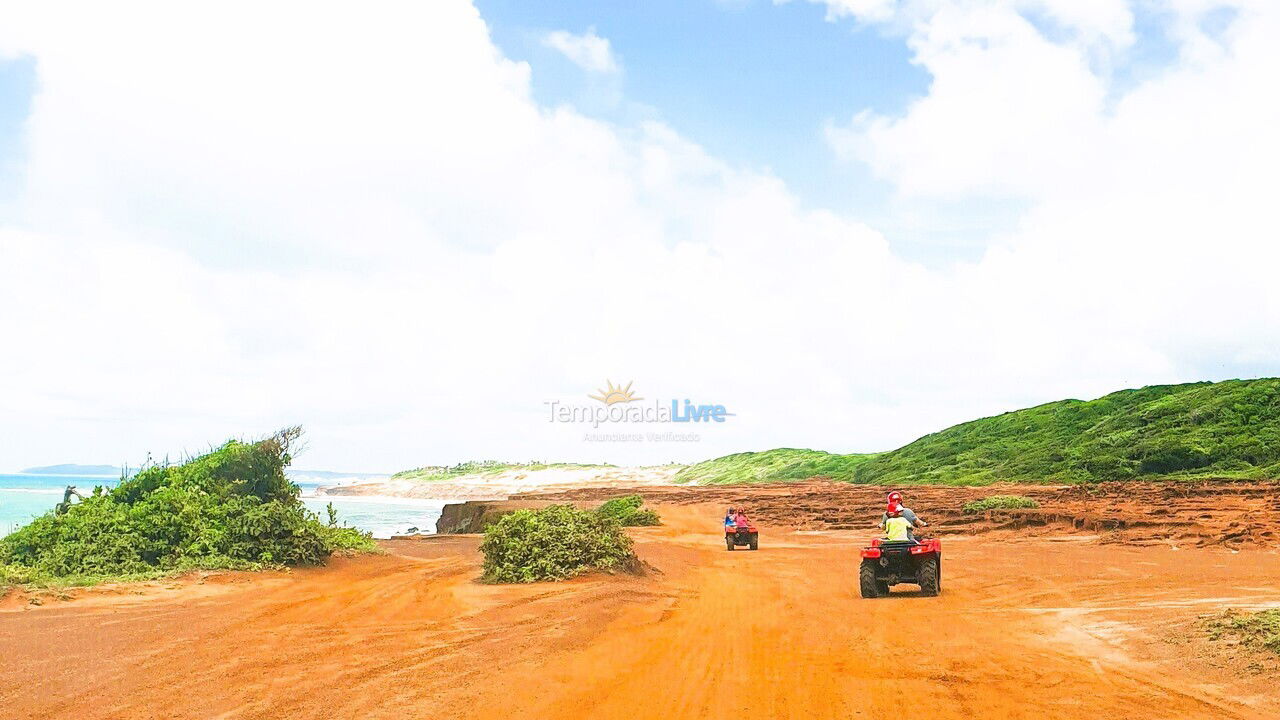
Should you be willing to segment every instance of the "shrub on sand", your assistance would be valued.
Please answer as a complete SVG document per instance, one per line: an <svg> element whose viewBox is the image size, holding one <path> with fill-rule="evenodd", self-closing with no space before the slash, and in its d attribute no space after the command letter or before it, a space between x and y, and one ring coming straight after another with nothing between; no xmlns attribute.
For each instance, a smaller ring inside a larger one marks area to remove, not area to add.
<svg viewBox="0 0 1280 720"><path fill-rule="evenodd" d="M617 520L619 524L625 527L640 526L654 526L660 524L660 518L656 512L650 509L643 508L643 499L638 495L628 495L606 501L595 511L602 515Z"/></svg>
<svg viewBox="0 0 1280 720"><path fill-rule="evenodd" d="M632 542L616 519L599 512L584 511L568 505L554 505L538 510L521 510L505 515L486 529L481 547L484 556L483 579L488 582L517 583L566 579L592 570L614 571L638 571L639 563L633 551Z"/></svg>

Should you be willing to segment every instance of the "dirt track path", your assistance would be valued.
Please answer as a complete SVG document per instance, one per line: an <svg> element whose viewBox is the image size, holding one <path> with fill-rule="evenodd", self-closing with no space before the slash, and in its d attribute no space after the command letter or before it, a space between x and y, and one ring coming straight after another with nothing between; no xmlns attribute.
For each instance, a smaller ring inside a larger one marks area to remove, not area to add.
<svg viewBox="0 0 1280 720"><path fill-rule="evenodd" d="M554 585L499 587L480 585L474 537L394 542L390 556L337 561L329 568L273 576L226 575L195 583L104 591L31 609L11 599L0 614L0 715L21 718L281 718L709 718L744 712L755 718L851 718L923 713L932 718L1280 718L1272 676L1238 676L1196 642L1181 644L1198 615L1221 607L1280 604L1275 551L1134 549L1077 538L946 538L942 596L861 600L853 586L858 534L790 532L765 528L759 552L726 552L715 530L715 507L662 506L665 527L637 531L639 554L656 569L646 578L590 578Z"/></svg>

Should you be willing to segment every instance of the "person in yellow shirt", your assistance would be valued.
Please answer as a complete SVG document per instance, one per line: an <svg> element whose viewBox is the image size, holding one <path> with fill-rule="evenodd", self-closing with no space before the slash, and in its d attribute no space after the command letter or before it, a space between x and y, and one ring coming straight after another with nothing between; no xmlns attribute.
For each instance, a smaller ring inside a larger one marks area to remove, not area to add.
<svg viewBox="0 0 1280 720"><path fill-rule="evenodd" d="M907 542L912 541L911 531L913 527L913 523L903 516L903 505L898 504L889 506L883 524L885 532L885 540L891 542Z"/></svg>
<svg viewBox="0 0 1280 720"><path fill-rule="evenodd" d="M899 491L893 491L888 494L887 500L887 504L890 508L895 505L900 506L901 515L909 521L914 528L920 528L929 525L917 516L912 509L904 505L902 493ZM880 523L882 527L884 522L889 517L887 512L882 515Z"/></svg>

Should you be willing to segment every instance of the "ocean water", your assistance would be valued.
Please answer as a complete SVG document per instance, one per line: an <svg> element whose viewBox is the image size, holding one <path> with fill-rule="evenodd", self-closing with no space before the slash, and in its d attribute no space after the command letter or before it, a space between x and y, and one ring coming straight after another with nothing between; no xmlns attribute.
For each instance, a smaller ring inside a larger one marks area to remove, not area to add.
<svg viewBox="0 0 1280 720"><path fill-rule="evenodd" d="M376 538L387 538L417 528L418 532L433 533L443 507L449 500L374 497L316 496L316 491L323 483L304 477L293 479L300 486L303 503L323 519L327 518L326 505L332 502L338 515L338 521L371 532ZM0 474L0 536L7 534L54 507L61 500L66 486L75 485L80 493L88 496L96 485L113 488L119 478L104 476Z"/></svg>

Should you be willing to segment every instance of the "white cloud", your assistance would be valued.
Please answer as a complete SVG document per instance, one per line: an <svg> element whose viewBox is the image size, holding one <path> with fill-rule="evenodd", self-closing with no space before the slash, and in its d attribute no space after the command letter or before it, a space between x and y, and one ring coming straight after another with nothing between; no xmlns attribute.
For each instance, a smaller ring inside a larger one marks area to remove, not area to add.
<svg viewBox="0 0 1280 720"><path fill-rule="evenodd" d="M1276 65L1275 9L1259 5L1221 39L1204 38L1187 19L1182 61L1111 102L1111 86L1085 58L1095 47L1121 44L1123 22L1110 15L1071 20L1092 33L1051 42L1015 12L963 3L915 18L906 39L935 82L902 117L869 116L832 130L833 139L907 195L981 202L993 195L1021 197L1028 207L1015 232L996 239L980 262L931 271L897 257L880 233L852 218L803 209L782 182L714 157L662 124L620 127L532 101L528 67L502 57L469 3L382 3L353 14L307 4L300 10L227 2L198 15L169 3L76 7L76 25L58 3L13 5L0 25L0 52L36 57L40 89L28 124L26 184L15 214L0 223L0 467L60 461L137 460L145 450L193 449L227 434L305 422L313 432L306 465L372 469L490 457L663 462L777 444L878 450L963 419L1028 403L1280 363L1280 293L1269 277L1278 259L1268 179L1280 156L1272 129L1280 117L1265 74ZM543 400L584 397L607 378L634 380L644 396L714 398L739 414L696 446L601 446L544 422Z"/></svg>
<svg viewBox="0 0 1280 720"><path fill-rule="evenodd" d="M831 126L827 136L839 151L867 163L905 196L981 204L993 197L1018 197L1028 204L1015 233L1003 239L972 272L990 287L1011 287L1024 277L1053 279L1058 291L1072 297L1062 320L1113 326L1178 368L1230 373L1242 357L1267 358L1254 366L1276 371L1273 324L1242 319L1242 307L1275 309L1278 293L1265 278L1280 254L1273 240L1278 224L1261 193L1280 158L1280 143L1264 129L1280 120L1280 102L1267 91L1266 70L1280 59L1268 39L1280 28L1274 4L1238 3L1240 16L1223 38L1209 38L1198 28L1207 12L1233 3L1170 3L1170 31L1179 43L1176 63L1134 88L1117 88L1105 68L1089 62L1104 37L1124 37L1126 24L1118 11L1110 22L1082 16L1073 22L1097 32L1050 40L1009 4L974 3L930 4L928 12L917 7L907 42L933 79L929 92L896 118L863 112L845 126ZM1071 327L1086 338L1099 327ZM900 16L873 19L893 23Z"/></svg>
<svg viewBox="0 0 1280 720"><path fill-rule="evenodd" d="M586 33L578 35L562 30L550 32L544 36L543 42L545 46L556 50L587 72L609 74L620 72L621 67L612 51L609 40L596 35L594 28L589 28Z"/></svg>
<svg viewBox="0 0 1280 720"><path fill-rule="evenodd" d="M1041 16L1089 40L1104 38L1123 45L1132 42L1133 13L1127 0L953 0L949 1L927 0L809 0L814 3L827 6L829 20L851 17L861 22L891 24L903 31L919 30L915 23L949 16L953 19L962 15L985 16L989 19L998 14L1025 13ZM1192 2L1213 2L1213 0L1188 0Z"/></svg>

